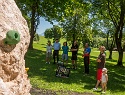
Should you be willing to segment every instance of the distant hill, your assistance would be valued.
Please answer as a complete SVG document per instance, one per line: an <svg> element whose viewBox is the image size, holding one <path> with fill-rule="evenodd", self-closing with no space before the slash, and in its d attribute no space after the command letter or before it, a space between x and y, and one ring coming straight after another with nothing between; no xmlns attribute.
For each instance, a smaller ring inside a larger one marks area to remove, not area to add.
<svg viewBox="0 0 125 95"><path fill-rule="evenodd" d="M40 33L42 34L37 34L40 36L44 36L44 33Z"/></svg>
<svg viewBox="0 0 125 95"><path fill-rule="evenodd" d="M40 34L37 35L44 36L44 33L42 33Z"/></svg>

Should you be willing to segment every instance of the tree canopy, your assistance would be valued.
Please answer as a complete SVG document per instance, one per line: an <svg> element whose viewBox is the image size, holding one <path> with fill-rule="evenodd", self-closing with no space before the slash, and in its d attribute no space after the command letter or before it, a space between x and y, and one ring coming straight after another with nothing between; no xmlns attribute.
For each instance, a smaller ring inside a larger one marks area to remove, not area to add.
<svg viewBox="0 0 125 95"><path fill-rule="evenodd" d="M35 36L36 30L38 26L40 23L40 17L43 17L53 25L54 20L55 21L59 22L60 27L56 26L52 26L54 28L46 29L45 34L44 32L46 38L57 38L63 37L70 41L78 40L80 42L78 43L83 43L83 44L87 42L91 44L92 47L97 47L100 45L105 45L110 52L110 54L115 46L116 46L118 50L119 56L117 65L123 66L122 60L123 58L123 52L125 48L124 36L125 26L125 0L15 0L22 13L26 20L27 20L30 31L31 38L30 43L30 48L33 48L33 39Z"/></svg>

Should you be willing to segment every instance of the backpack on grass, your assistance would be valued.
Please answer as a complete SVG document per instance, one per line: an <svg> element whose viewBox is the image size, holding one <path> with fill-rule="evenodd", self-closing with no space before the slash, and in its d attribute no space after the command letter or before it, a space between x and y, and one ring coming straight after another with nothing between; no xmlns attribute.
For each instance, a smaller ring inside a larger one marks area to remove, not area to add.
<svg viewBox="0 0 125 95"><path fill-rule="evenodd" d="M61 77L68 78L70 73L70 68L66 68L65 66L61 64L62 65L58 65L56 72L56 77Z"/></svg>

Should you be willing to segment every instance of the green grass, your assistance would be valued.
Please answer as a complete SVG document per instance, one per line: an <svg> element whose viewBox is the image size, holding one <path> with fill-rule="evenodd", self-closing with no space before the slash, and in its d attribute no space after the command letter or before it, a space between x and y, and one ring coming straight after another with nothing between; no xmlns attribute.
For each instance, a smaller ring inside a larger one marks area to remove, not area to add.
<svg viewBox="0 0 125 95"><path fill-rule="evenodd" d="M88 92L92 93L96 95L100 95L100 92L93 92L92 89L95 85L96 81L96 59L99 54L98 49L93 49L91 53L90 73L90 75L88 76L84 76L83 73L84 68L82 54L82 49L79 50L78 54L78 69L76 70L71 70L70 77L68 78L63 78L55 77L55 71L57 67L56 65L52 64L45 64L45 52L46 48L45 48L47 41L44 37L41 37L40 41L38 43L34 42L34 50L28 50L28 51L25 56L26 66L30 68L28 72L28 73L32 86L35 87L47 90L58 91L60 90L65 91L70 91L83 93L84 92ZM107 59L106 64L106 66L108 69L109 80L108 83L108 88L106 94L107 95L125 95L125 68L123 67L119 67L115 66L117 63L118 52L113 52L113 59L111 60ZM71 52L69 52L69 62L68 67L71 67L71 62L70 58L71 56ZM61 55L62 51L60 51L60 57L61 59ZM107 50L107 58L109 54ZM125 59L123 59L124 65L125 63ZM57 94L60 95L62 94L58 92ZM61 40L61 44L63 41L65 40ZM124 55L125 57L125 54Z"/></svg>

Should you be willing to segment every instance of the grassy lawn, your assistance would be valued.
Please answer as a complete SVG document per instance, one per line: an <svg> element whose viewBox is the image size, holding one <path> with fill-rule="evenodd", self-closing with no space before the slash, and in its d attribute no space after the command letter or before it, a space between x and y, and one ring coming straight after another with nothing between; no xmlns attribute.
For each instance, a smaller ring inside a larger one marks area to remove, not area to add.
<svg viewBox="0 0 125 95"><path fill-rule="evenodd" d="M96 80L96 59L99 54L99 51L96 49L92 49L91 56L90 71L90 75L85 77L83 73L84 69L82 54L82 49L79 50L78 54L78 68L77 70L73 70L71 69L70 77L68 78L63 78L55 77L55 71L57 67L56 65L52 64L45 64L45 53L47 40L43 37L41 37L41 39L38 43L34 42L34 50L28 50L25 57L26 64L27 65L25 66L30 68L28 72L28 73L32 86L38 88L46 90L58 91L57 95L62 95L60 91L66 92L69 91L77 92L82 93L87 92L92 93L95 95L100 95L100 92L93 92L92 88L95 86ZM106 94L107 95L125 95L125 68L123 67L119 67L115 66L117 63L118 52L113 52L113 60L111 60L107 59L106 64L107 69L108 67L108 77L109 75L108 88ZM68 67L71 67L71 62L70 58L71 56L71 52L69 52L69 62ZM60 50L60 60L61 58L62 50L61 52ZM125 65L125 58L124 57L123 61ZM109 54L107 50L107 58ZM61 44L63 41L65 40L61 40ZM67 94L65 93L65 95L69 95ZM124 55L125 56L125 52Z"/></svg>

